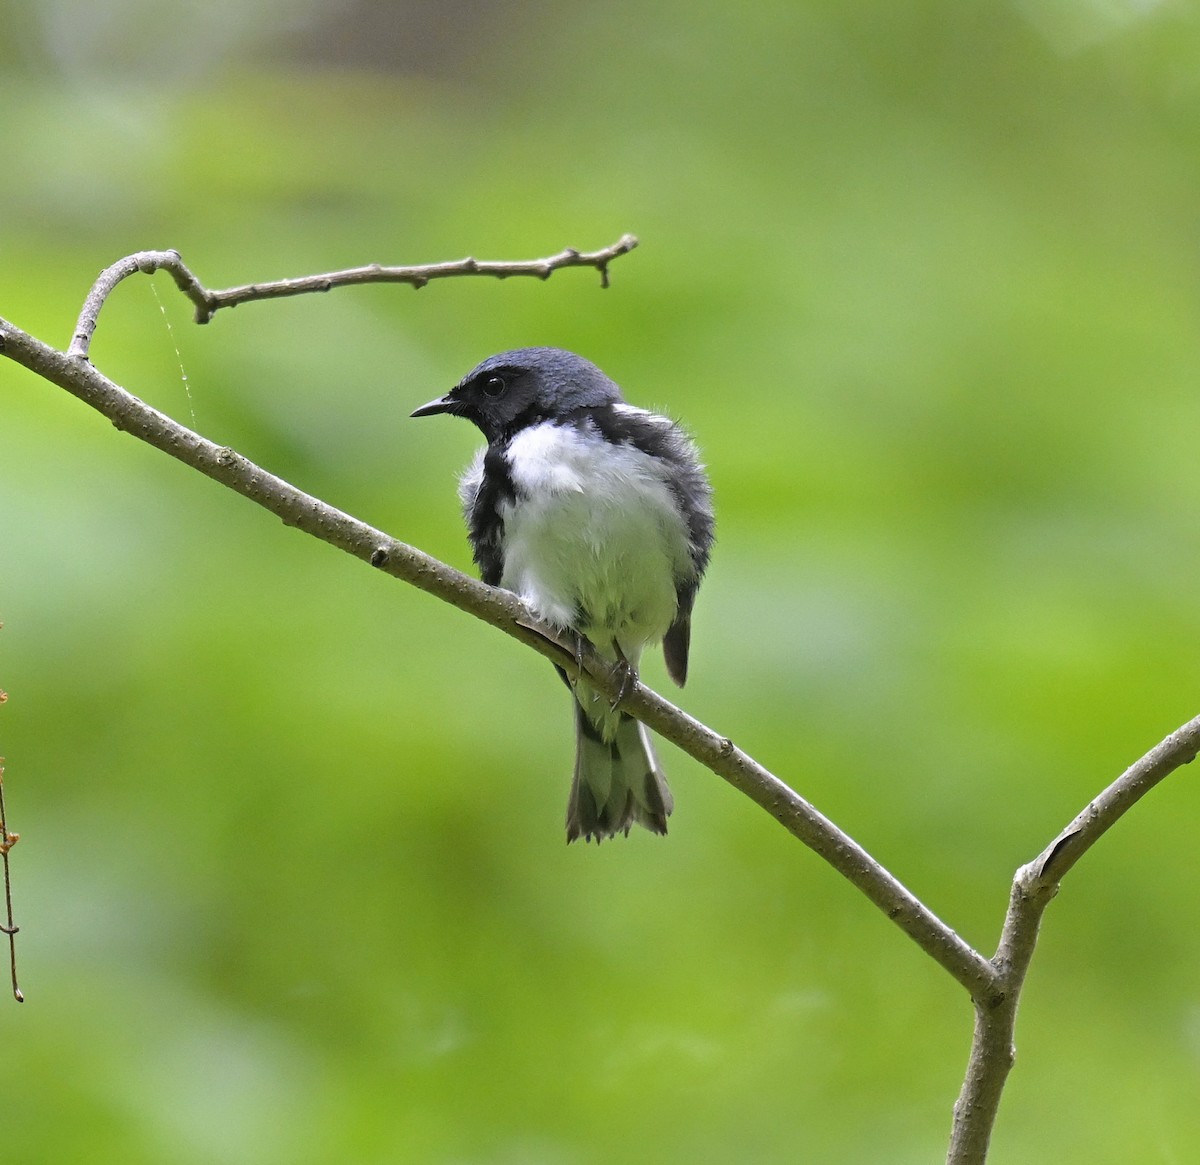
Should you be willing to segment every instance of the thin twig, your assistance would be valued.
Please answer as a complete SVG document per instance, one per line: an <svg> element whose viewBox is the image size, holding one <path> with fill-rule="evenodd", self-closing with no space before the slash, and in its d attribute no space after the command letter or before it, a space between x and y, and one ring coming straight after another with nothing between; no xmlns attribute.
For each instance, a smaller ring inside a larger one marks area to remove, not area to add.
<svg viewBox="0 0 1200 1165"><path fill-rule="evenodd" d="M1015 1057L1014 1034L1018 1001L1035 950L1042 917L1065 876L1079 860L1138 800L1174 771L1192 761L1200 751L1200 716L1180 727L1132 765L1085 808L1037 858L1018 869L1013 880L1010 901L998 950L991 962L999 977L998 993L990 999L977 997L975 1027L968 1068L955 1110L947 1165L983 1165L1003 1090Z"/></svg>
<svg viewBox="0 0 1200 1165"><path fill-rule="evenodd" d="M9 852L19 839L20 834L8 832L3 786L4 768L4 758L0 757L0 859L3 865L3 876L6 913L6 925L0 927L7 936L10 949L10 966L12 995L17 1002L24 1002L24 997L18 985L16 953L16 935L19 930L14 921L10 873ZM5 693L0 692L0 703L8 698Z"/></svg>
<svg viewBox="0 0 1200 1165"><path fill-rule="evenodd" d="M504 278L526 276L545 280L557 270L570 267L592 267L600 273L602 287L608 287L608 264L638 246L638 238L628 233L609 246L589 253L568 248L550 257L525 261L493 261L470 258L434 264L410 266L387 266L373 264L327 273L213 290L206 289L175 250L137 252L111 265L98 276L83 304L67 354L87 360L101 307L117 285L128 276L168 270L181 290L195 306L195 322L207 324L218 310L251 301L328 291L336 287L372 283L403 283L419 289L435 279L476 275Z"/></svg>
<svg viewBox="0 0 1200 1165"><path fill-rule="evenodd" d="M259 504L289 524L431 594L517 638L571 671L575 662L551 629L538 624L515 595L486 585L295 488L230 449L217 446L134 397L83 360L55 350L0 319L0 338L7 356L80 398L122 429ZM640 683L626 696L623 707L751 798L852 883L973 995L991 994L996 975L988 962L854 841L796 793L725 738L701 724ZM614 697L621 682L604 663L585 660L585 666L599 688Z"/></svg>

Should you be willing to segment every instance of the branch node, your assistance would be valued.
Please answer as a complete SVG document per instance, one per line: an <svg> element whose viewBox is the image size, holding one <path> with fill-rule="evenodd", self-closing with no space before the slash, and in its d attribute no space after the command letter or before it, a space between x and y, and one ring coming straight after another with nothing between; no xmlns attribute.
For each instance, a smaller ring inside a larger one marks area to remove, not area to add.
<svg viewBox="0 0 1200 1165"><path fill-rule="evenodd" d="M1078 835L1078 831L1070 831L1059 837L1052 845L1049 851L1040 862L1039 879L1046 880L1049 876L1049 869L1056 859L1065 852Z"/></svg>
<svg viewBox="0 0 1200 1165"><path fill-rule="evenodd" d="M369 559L370 565L377 568L381 568L387 565L389 561L389 554L387 549L381 546L373 550Z"/></svg>

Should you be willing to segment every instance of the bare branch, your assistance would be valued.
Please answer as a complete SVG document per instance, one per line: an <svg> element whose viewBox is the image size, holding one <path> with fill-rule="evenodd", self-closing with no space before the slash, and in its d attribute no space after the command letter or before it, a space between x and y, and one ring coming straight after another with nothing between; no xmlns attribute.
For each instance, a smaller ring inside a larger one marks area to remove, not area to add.
<svg viewBox="0 0 1200 1165"><path fill-rule="evenodd" d="M1160 782L1181 766L1190 763L1200 751L1200 717L1196 717L1172 733L1130 767L1083 810L1034 861L1018 871L1017 878L1030 894L1048 887L1055 891L1063 878L1078 861L1127 811Z"/></svg>
<svg viewBox="0 0 1200 1165"><path fill-rule="evenodd" d="M268 509L287 523L439 598L518 639L572 672L575 668L572 650L560 643L554 629L538 624L515 595L486 585L295 488L230 449L217 446L134 397L83 360L51 348L0 319L0 349L13 360L78 397L108 418L113 424ZM780 780L735 746L639 683L622 706L753 800L852 883L973 995L986 996L993 992L996 975L990 964L854 841ZM615 698L622 681L601 660L585 658L584 667L600 689Z"/></svg>
<svg viewBox="0 0 1200 1165"><path fill-rule="evenodd" d="M211 295L183 262L178 252L170 251L143 251L121 259L101 272L84 301L68 351L69 356L87 359L100 310L111 293L122 280L134 274L152 275L159 270L166 270L171 273L178 287L195 305L197 322L207 322L215 310Z"/></svg>
<svg viewBox="0 0 1200 1165"><path fill-rule="evenodd" d="M3 789L4 759L0 756L0 858L3 868L3 882L6 924L0 926L0 932L7 935L10 954L11 991L16 1002L24 1002L24 996L18 984L16 952L16 935L19 931L14 919L9 860L9 852L19 839L19 834L8 831ZM0 703L7 699L6 693L0 691Z"/></svg>
<svg viewBox="0 0 1200 1165"><path fill-rule="evenodd" d="M1004 1086L1015 1058L1014 1034L1018 1001L1036 946L1042 917L1067 872L1136 802L1175 770L1192 761L1200 750L1200 716L1179 728L1131 766L1080 813L1037 858L1016 870L999 947L991 964L999 974L998 992L990 999L976 996L975 1028L967 1073L955 1110L948 1165L980 1165L984 1161Z"/></svg>
<svg viewBox="0 0 1200 1165"><path fill-rule="evenodd" d="M118 284L130 275L169 271L179 288L195 305L195 322L206 324L219 309L251 301L328 291L336 287L372 283L403 283L419 289L435 279L480 275L501 278L530 276L545 280L558 269L589 266L600 272L602 288L608 286L608 264L638 246L638 238L627 233L609 247L586 253L569 248L547 258L524 261L488 261L471 258L435 264L411 266L386 266L374 264L327 273L240 286L216 291L206 289L174 250L138 252L111 265L99 275L83 304L67 354L87 359L101 307Z"/></svg>
<svg viewBox="0 0 1200 1165"><path fill-rule="evenodd" d="M862 847L782 781L732 743L639 683L621 706L751 799L858 889L963 986L974 997L990 998L996 990L997 976L994 967L940 919Z"/></svg>

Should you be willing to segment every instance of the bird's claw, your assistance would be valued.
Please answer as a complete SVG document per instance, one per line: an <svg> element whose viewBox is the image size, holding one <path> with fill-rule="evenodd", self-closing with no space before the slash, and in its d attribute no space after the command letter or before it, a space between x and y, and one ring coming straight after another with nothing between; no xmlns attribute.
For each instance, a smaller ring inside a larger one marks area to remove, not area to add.
<svg viewBox="0 0 1200 1165"><path fill-rule="evenodd" d="M616 695L611 704L611 711L615 712L621 704L631 693L637 682L637 673L624 654L619 644L614 639L613 648L617 657L613 670L619 675L619 683Z"/></svg>

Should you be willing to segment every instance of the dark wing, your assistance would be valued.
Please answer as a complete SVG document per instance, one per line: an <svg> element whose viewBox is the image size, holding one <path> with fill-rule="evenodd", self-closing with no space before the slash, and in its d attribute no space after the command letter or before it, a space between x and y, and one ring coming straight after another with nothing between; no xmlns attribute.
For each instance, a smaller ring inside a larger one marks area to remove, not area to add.
<svg viewBox="0 0 1200 1165"><path fill-rule="evenodd" d="M667 671L673 681L681 688L686 683L690 640L690 613L678 617L665 634L662 644Z"/></svg>
<svg viewBox="0 0 1200 1165"><path fill-rule="evenodd" d="M664 636L663 647L668 673L681 687L686 681L690 636L690 618L699 584L709 561L715 526L711 487L701 465L696 447L682 428L665 418L638 410L624 408L619 411L609 406L584 411L604 438L614 444L628 443L668 466L664 477L687 528L690 563L676 579L677 609L675 621Z"/></svg>
<svg viewBox="0 0 1200 1165"><path fill-rule="evenodd" d="M672 486L676 501L687 524L691 570L676 578L677 604L676 619L663 638L663 650L668 673L676 684L682 687L686 682L690 641L690 619L697 591L708 563L715 534L715 522L710 487L691 441L680 431L679 435L688 457L679 464L682 472Z"/></svg>

